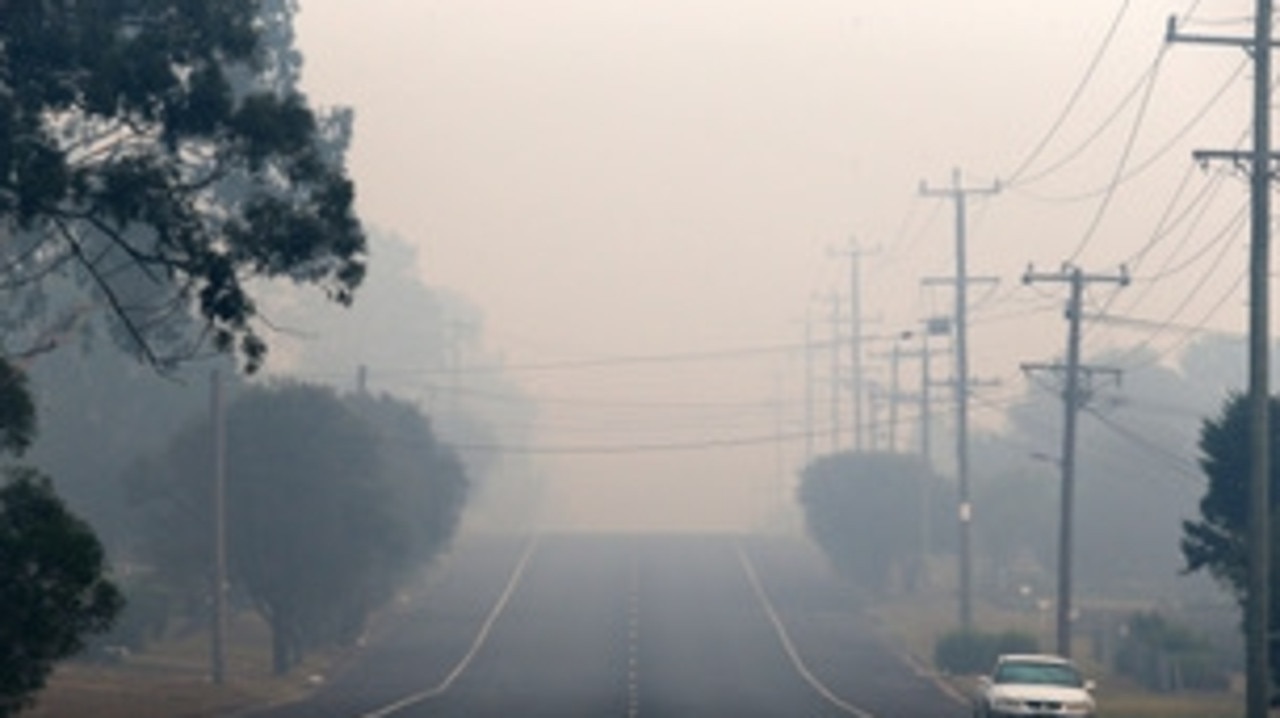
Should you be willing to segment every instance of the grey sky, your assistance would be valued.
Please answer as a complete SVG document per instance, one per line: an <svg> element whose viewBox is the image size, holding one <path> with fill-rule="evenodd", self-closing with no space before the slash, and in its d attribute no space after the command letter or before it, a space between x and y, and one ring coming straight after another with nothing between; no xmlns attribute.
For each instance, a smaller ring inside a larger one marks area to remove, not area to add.
<svg viewBox="0 0 1280 718"><path fill-rule="evenodd" d="M1069 4L1008 0L903 2L893 0L303 0L298 32L307 57L305 84L316 101L356 107L357 135L352 160L365 220L404 236L420 248L423 278L469 296L486 313L485 342L514 365L614 356L669 354L796 343L813 294L846 287L847 265L827 256L854 236L880 252L866 261L864 305L876 331L895 332L949 306L949 296L920 289L920 277L952 272L951 207L915 195L920 179L941 186L958 165L975 184L1009 178L1052 127L1119 12L1125 14L1079 105L1024 176L1034 178L1105 127L1074 162L971 208L972 273L1002 278L993 292L975 291L973 373L1005 382L988 399L996 404L1022 391L1018 362L1048 360L1062 351L1061 288L1019 289L1017 279L1029 262L1051 269L1072 255L1089 270L1108 271L1127 261L1139 280L1108 306L1117 313L1232 329L1243 327L1244 234L1215 238L1246 199L1243 185L1222 170L1194 171L1175 200L1195 147L1232 148L1247 125L1248 78L1240 51L1178 45L1167 49L1150 86L1142 81L1160 53L1166 16L1195 7L1198 32L1247 33L1245 2L1079 0ZM539 444L551 447L684 443L760 436L799 429L802 365L798 355L773 354L748 358L521 375L531 395L546 397ZM798 463L802 442L735 450L548 457L558 474L558 517L577 525L617 521L601 504L622 502L636 525L732 527L750 520L778 495L777 475ZM1143 341L1144 335L1101 326L1088 335L1088 350ZM1189 234L1193 215L1156 241L1162 218L1204 206L1203 218ZM1156 351L1173 353L1189 336L1165 331L1149 338ZM1182 130L1221 89L1224 94L1192 129ZM782 420L764 402L784 397ZM1110 289L1093 293L1095 307L1107 304ZM991 425L999 416L978 409L977 419ZM1112 193L1097 192L1138 169Z"/></svg>

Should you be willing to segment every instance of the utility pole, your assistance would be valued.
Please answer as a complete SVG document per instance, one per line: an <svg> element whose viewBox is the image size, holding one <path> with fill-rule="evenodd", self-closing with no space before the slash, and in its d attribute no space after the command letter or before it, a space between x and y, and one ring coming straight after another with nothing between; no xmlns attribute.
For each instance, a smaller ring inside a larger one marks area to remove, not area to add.
<svg viewBox="0 0 1280 718"><path fill-rule="evenodd" d="M211 680L214 685L223 685L225 681L226 599L227 565L226 544L226 456L225 409L221 373L216 369L211 372L210 408L212 429L213 465L213 557L210 641Z"/></svg>
<svg viewBox="0 0 1280 718"><path fill-rule="evenodd" d="M849 388L852 404L853 450L860 452L864 449L864 386L862 336L861 275L861 257L876 253L877 249L863 250L856 240L850 240L848 249L837 254L850 260L850 333L851 371Z"/></svg>
<svg viewBox="0 0 1280 718"><path fill-rule="evenodd" d="M992 195L1000 191L999 183L977 189L963 187L960 169L954 169L951 188L934 190L922 181L919 194L929 197L940 197L952 200L955 208L955 287L954 314L956 326L955 342L956 447L957 482L959 489L958 521L959 525L959 619L962 630L970 630L973 624L972 607L972 511L969 480L968 423L969 377L967 327L967 292L969 283L966 253L967 201L970 196Z"/></svg>
<svg viewBox="0 0 1280 718"><path fill-rule="evenodd" d="M903 350L901 342L915 337L915 331L904 331L892 337L892 346L888 352L872 353L873 358L889 360L890 373L889 386L885 396L889 406L888 414L887 447L890 452L896 453L898 449L897 428L899 421L899 409L902 401L918 399L918 395L902 391L901 386L901 363L903 359L924 358L923 351Z"/></svg>
<svg viewBox="0 0 1280 718"><path fill-rule="evenodd" d="M899 341L895 339L891 349L890 356L891 367L889 397L890 406L889 410L888 449L891 453L897 453L897 438L898 408L901 395L899 370L902 350Z"/></svg>
<svg viewBox="0 0 1280 718"><path fill-rule="evenodd" d="M814 386L815 373L814 367L813 323L810 310L806 307L805 319L804 363L805 401L804 405L805 417L804 434L805 438L805 467L812 463L815 451L814 420L815 407Z"/></svg>
<svg viewBox="0 0 1280 718"><path fill-rule="evenodd" d="M831 333L830 350L830 405L831 419L830 434L831 450L833 454L839 451L841 430L840 423L840 387L841 379L840 356L840 296L834 292L829 295L828 299L830 306L830 329Z"/></svg>
<svg viewBox="0 0 1280 718"><path fill-rule="evenodd" d="M1090 392L1082 391L1081 378L1087 372L1090 377L1095 370L1081 367L1080 359L1082 302L1085 283L1106 282L1126 286L1129 281L1128 273L1123 271L1118 275L1087 275L1078 267L1064 267L1062 272L1047 274L1028 269L1023 278L1025 284L1040 282L1067 282L1070 286L1070 298L1066 314L1069 322L1064 385L1062 396L1064 409L1064 428L1060 461L1061 483L1056 637L1058 653L1064 657L1071 657L1072 574L1073 517L1077 421L1079 411L1085 404ZM1026 365L1026 369L1058 368Z"/></svg>
<svg viewBox="0 0 1280 718"><path fill-rule="evenodd" d="M1253 38L1206 37L1180 34L1176 18L1169 18L1166 41L1226 45L1244 48L1253 58L1253 147L1251 151L1196 153L1203 160L1219 158L1248 163L1250 176L1251 224L1249 280L1249 376L1248 399L1249 431L1249 510L1247 543L1246 650L1246 718L1265 718L1270 702L1269 629L1270 534L1269 445L1270 431L1269 406L1269 343L1270 194L1272 154L1271 121L1271 96L1274 10L1272 0L1257 0Z"/></svg>

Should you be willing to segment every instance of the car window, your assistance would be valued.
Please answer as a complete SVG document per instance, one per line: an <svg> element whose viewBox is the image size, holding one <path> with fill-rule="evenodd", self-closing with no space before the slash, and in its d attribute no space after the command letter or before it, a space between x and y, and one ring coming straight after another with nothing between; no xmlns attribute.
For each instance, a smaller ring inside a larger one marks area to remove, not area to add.
<svg viewBox="0 0 1280 718"><path fill-rule="evenodd" d="M995 683L1006 683L1058 685L1072 687L1081 687L1083 683L1082 677L1072 666L1060 664L1028 662L1006 662L999 666L994 677Z"/></svg>

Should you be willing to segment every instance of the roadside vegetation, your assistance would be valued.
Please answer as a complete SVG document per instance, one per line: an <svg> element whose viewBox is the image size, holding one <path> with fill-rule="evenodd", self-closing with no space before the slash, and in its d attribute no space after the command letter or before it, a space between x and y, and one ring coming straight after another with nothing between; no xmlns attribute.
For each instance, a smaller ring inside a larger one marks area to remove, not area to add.
<svg viewBox="0 0 1280 718"><path fill-rule="evenodd" d="M1177 367L1146 363L1113 394L1092 399L1106 408L1083 415L1077 473L1073 655L1099 682L1099 696L1108 716L1234 716L1239 714L1242 646L1238 602L1243 592L1246 454L1241 443L1247 435L1243 401L1231 391L1244 364L1239 340L1207 339L1189 348ZM839 573L864 592L893 642L966 692L970 676L985 671L999 652L1053 652L1058 523L1057 468L1046 452L1058 443L1057 397L1033 388L1007 408L1006 429L978 435L973 441L971 474L974 542L973 629L958 628L956 489L946 472L951 458L943 451L927 458L912 452L839 452L816 457L802 472L798 495L809 534ZM1140 361L1141 348L1097 358L1105 364ZM1280 490L1280 470L1272 481Z"/></svg>
<svg viewBox="0 0 1280 718"><path fill-rule="evenodd" d="M345 158L354 130L350 109L314 107L299 88L303 58L293 43L297 0L236 0L203 4L149 0L137 3L19 3L6 5L0 43L0 202L0 273L6 295L0 318L0 451L6 461L0 494L0 645L4 646L0 715L82 715L163 716L206 707L213 713L298 691L312 674L357 643L376 615L448 546L492 456L454 452L449 439L495 444L484 421L456 406L438 421L420 406L421 386L399 391L334 389L315 377L350 387L364 362L435 368L462 350L449 342L448 320L480 319L463 299L431 290L416 280L415 259L394 237L378 236L379 248L397 264L369 277L370 240L357 216ZM208 376L220 374L226 399L229 623L227 685L209 684L213 436ZM371 313L354 316L353 301L368 286L375 290ZM266 360L282 344L284 364L309 378L293 380Z"/></svg>

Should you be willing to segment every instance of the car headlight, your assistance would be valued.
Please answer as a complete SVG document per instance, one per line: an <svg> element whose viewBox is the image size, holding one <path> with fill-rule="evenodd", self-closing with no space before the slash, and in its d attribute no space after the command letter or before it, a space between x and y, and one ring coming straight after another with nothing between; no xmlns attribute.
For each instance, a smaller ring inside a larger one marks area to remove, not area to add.
<svg viewBox="0 0 1280 718"><path fill-rule="evenodd" d="M1069 701L1064 703L1064 709L1068 711L1091 711L1095 708L1093 702L1088 700L1078 700L1076 701Z"/></svg>
<svg viewBox="0 0 1280 718"><path fill-rule="evenodd" d="M995 697L992 702L992 707L994 708L1003 710L1008 709L1017 709L1022 707L1022 701L1016 699L1005 697Z"/></svg>

